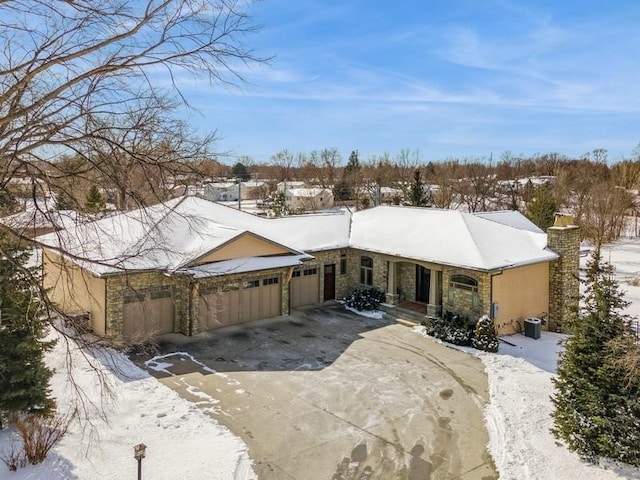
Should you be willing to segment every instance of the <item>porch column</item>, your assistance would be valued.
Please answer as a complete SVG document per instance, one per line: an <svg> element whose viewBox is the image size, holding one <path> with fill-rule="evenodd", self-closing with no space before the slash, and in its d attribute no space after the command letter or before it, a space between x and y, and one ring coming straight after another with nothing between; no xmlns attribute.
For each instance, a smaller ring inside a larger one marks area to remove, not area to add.
<svg viewBox="0 0 640 480"><path fill-rule="evenodd" d="M439 316L441 313L441 306L439 300L439 288L438 281L439 279L438 270L430 269L430 279L429 300L427 308L427 315Z"/></svg>
<svg viewBox="0 0 640 480"><path fill-rule="evenodd" d="M399 302L399 295L395 292L397 292L396 283L396 262L392 261L388 262L387 282L386 303L393 305L397 305Z"/></svg>
<svg viewBox="0 0 640 480"><path fill-rule="evenodd" d="M433 305L437 304L437 287L438 271L434 269L430 269L430 282L429 301L428 303Z"/></svg>

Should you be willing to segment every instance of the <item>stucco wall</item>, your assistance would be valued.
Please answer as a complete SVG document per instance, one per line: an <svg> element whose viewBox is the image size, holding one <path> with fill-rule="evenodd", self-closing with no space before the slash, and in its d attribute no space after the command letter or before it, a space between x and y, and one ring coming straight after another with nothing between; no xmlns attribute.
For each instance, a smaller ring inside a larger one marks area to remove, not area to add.
<svg viewBox="0 0 640 480"><path fill-rule="evenodd" d="M496 327L501 334L509 334L521 331L523 327L523 320L530 317L539 317L548 313L549 297L549 262L532 265L506 270L501 274L493 276L493 301L498 303L498 314L495 320Z"/></svg>
<svg viewBox="0 0 640 480"><path fill-rule="evenodd" d="M206 256L201 258L194 262L194 265L204 264L217 261L258 256L279 255L291 253L290 251L280 246L249 234L244 235L232 241L228 244L213 252Z"/></svg>
<svg viewBox="0 0 640 480"><path fill-rule="evenodd" d="M43 286L48 292L49 299L57 305L64 313L73 314L89 312L91 316L91 327L97 335L105 335L105 298L106 280L93 275L70 261L49 250L45 249L43 253Z"/></svg>

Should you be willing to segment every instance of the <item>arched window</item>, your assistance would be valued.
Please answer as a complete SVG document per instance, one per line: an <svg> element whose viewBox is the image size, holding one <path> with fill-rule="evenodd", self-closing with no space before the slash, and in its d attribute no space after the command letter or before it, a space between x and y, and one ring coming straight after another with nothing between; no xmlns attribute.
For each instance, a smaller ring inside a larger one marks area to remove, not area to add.
<svg viewBox="0 0 640 480"><path fill-rule="evenodd" d="M366 256L360 256L360 283L364 285L371 286L373 285L373 258Z"/></svg>
<svg viewBox="0 0 640 480"><path fill-rule="evenodd" d="M478 286L478 281L470 277L463 275L453 275L451 278L451 283L455 283L457 287L461 288L470 289Z"/></svg>
<svg viewBox="0 0 640 480"><path fill-rule="evenodd" d="M478 308L479 306L478 281L471 277L464 275L452 275L450 279L448 291L448 298L447 300L450 305L454 305L458 301L459 303L463 302L468 304L470 298L471 308ZM463 300L466 298L466 302Z"/></svg>

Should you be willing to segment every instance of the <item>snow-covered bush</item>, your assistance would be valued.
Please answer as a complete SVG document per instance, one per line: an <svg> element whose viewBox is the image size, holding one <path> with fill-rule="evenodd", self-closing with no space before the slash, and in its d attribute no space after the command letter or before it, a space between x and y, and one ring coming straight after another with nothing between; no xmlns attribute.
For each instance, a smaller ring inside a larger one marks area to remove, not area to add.
<svg viewBox="0 0 640 480"><path fill-rule="evenodd" d="M372 287L371 289L357 289L352 292L351 295L343 299L345 305L358 311L369 310L375 310L381 302L382 303L385 299L385 293Z"/></svg>
<svg viewBox="0 0 640 480"><path fill-rule="evenodd" d="M452 314L451 312L445 312L443 319L431 319L426 326L426 333L429 335L449 343L462 346L470 346L472 342L474 331L469 325L468 320L464 317Z"/></svg>
<svg viewBox="0 0 640 480"><path fill-rule="evenodd" d="M495 329L494 321L486 315L483 315L477 322L475 330L475 334L472 340L471 344L475 349L491 352L497 352L499 347L498 338Z"/></svg>

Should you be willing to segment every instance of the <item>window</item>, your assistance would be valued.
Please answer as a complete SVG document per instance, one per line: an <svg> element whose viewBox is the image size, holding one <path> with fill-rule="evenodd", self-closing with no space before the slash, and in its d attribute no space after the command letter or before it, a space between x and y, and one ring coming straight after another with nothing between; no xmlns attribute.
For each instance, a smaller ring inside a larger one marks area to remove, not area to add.
<svg viewBox="0 0 640 480"><path fill-rule="evenodd" d="M294 270L292 274L292 277L297 278L295 277L300 277L301 275L301 270Z"/></svg>
<svg viewBox="0 0 640 480"><path fill-rule="evenodd" d="M163 287L159 287L155 288L150 291L150 299L170 298L172 295L171 287L169 286L165 286Z"/></svg>
<svg viewBox="0 0 640 480"><path fill-rule="evenodd" d="M239 290L239 284L237 283L229 283L224 285L223 284L222 291L225 292Z"/></svg>
<svg viewBox="0 0 640 480"><path fill-rule="evenodd" d="M145 301L146 295L142 292L137 292L131 289L125 293L124 296L124 303L132 303L141 302Z"/></svg>
<svg viewBox="0 0 640 480"><path fill-rule="evenodd" d="M361 256L360 263L360 283L364 285L373 286L373 258L365 256Z"/></svg>
<svg viewBox="0 0 640 480"><path fill-rule="evenodd" d="M310 268L304 269L303 274L304 276L315 275L317 274L317 267L314 267Z"/></svg>
<svg viewBox="0 0 640 480"><path fill-rule="evenodd" d="M279 278L277 277L273 277L271 278L267 278L263 279L263 286L270 285L275 285L279 283Z"/></svg>
<svg viewBox="0 0 640 480"><path fill-rule="evenodd" d="M250 281L245 281L243 287L245 289L247 289L259 287L260 283L260 281L258 280L248 280Z"/></svg>
<svg viewBox="0 0 640 480"><path fill-rule="evenodd" d="M448 291L447 300L448 304L454 304L456 296L460 296L459 300L462 301L465 297L467 298L466 302L470 302L471 308L475 309L479 307L480 305L478 290L478 281L473 278L463 275L453 275L450 280Z"/></svg>
<svg viewBox="0 0 640 480"><path fill-rule="evenodd" d="M347 273L347 259L346 254L341 254L340 261L340 274L343 275Z"/></svg>

